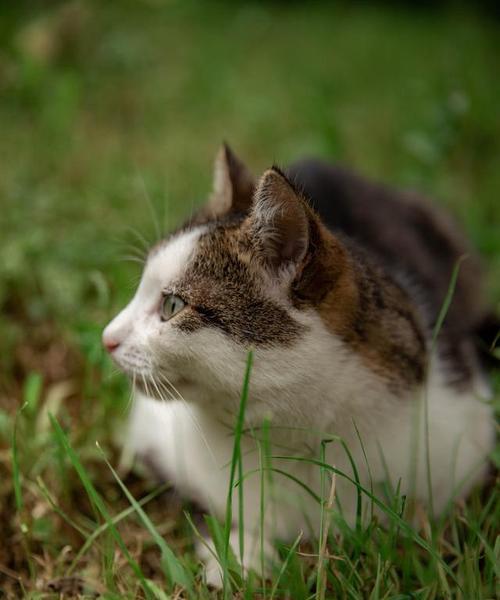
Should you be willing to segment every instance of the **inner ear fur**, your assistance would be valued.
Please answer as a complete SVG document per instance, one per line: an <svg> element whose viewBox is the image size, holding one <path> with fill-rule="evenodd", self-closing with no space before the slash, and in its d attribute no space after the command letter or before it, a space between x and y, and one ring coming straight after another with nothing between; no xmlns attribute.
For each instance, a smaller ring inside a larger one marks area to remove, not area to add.
<svg viewBox="0 0 500 600"><path fill-rule="evenodd" d="M297 267L304 261L308 250L310 237L310 220L312 212L303 199L286 177L278 168L274 167L264 173L257 186L252 207L249 218L249 225L254 249L265 264L274 269L293 265Z"/></svg>
<svg viewBox="0 0 500 600"><path fill-rule="evenodd" d="M246 213L250 208L255 187L255 180L251 172L225 142L219 150L215 159L214 168L213 190L207 207L211 217L218 218L231 213Z"/></svg>
<svg viewBox="0 0 500 600"><path fill-rule="evenodd" d="M298 305L305 304L319 306L339 285L347 290L346 295L351 297L352 274L349 260L343 245L323 224L321 220L301 194L278 168L274 167L264 173L257 186L251 211L244 226L249 235L251 251L271 272L278 273L291 268L293 275L291 288L293 299Z"/></svg>

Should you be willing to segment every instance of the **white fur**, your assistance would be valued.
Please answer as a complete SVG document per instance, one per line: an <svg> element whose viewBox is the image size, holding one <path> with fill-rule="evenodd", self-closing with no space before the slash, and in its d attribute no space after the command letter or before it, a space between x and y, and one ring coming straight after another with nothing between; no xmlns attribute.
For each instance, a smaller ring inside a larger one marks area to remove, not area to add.
<svg viewBox="0 0 500 600"><path fill-rule="evenodd" d="M426 388L400 398L390 394L385 386L343 342L329 331L314 311L297 311L287 304L287 310L308 328L296 345L279 348L256 348L245 422L246 427L259 427L265 417L273 424L269 432L272 455L319 458L320 440L337 435L349 446L364 486L376 489L387 479L386 468L395 488L400 481L401 493L415 492L417 499L428 500L424 416L425 404L428 411L431 475L435 511L440 513L454 496L464 494L484 475L485 459L493 444L494 434L491 406L472 392L459 393L445 385L437 359L433 363ZM194 252L200 229L175 238L150 259L133 302L107 327L104 335L121 341L114 359L128 372L153 374L158 367L178 387L169 389L175 400L160 402L136 392L129 428L128 447L170 480L187 496L200 502L220 518L225 514L233 440L232 431L236 418L247 356L245 348L211 327L182 336L166 323L160 323L155 312L162 290L180 275ZM320 510L316 502L293 481L276 473L266 483L266 507L264 516L266 545L275 537L293 541L300 531L318 533ZM249 475L243 483L246 540L245 567L258 569L258 552L253 554L250 547L259 545L260 501L260 474ZM272 466L287 471L320 494L320 468L309 463L283 459L272 459ZM335 484L345 518L354 521L357 489L339 474ZM326 445L328 463L353 478L351 464L338 440ZM241 440L245 472L259 471L259 446L250 434ZM218 568L215 559L203 551L209 581L217 580ZM234 494L233 519L237 520L237 489ZM235 555L239 554L235 537L233 541ZM362 447L369 458L367 466ZM485 388L478 379L478 390ZM366 512L370 502L364 498Z"/></svg>
<svg viewBox="0 0 500 600"><path fill-rule="evenodd" d="M103 340L105 344L112 342L120 344L113 354L113 358L124 371L134 376L150 375L159 359L158 355L154 354L155 344L160 338L170 346L171 352L175 352L177 338L169 322L161 322L159 318L159 309L163 298L162 293L166 290L181 276L195 249L197 240L204 230L200 227L175 237L167 244L159 248L149 257L146 268L134 298L108 325L103 332Z"/></svg>

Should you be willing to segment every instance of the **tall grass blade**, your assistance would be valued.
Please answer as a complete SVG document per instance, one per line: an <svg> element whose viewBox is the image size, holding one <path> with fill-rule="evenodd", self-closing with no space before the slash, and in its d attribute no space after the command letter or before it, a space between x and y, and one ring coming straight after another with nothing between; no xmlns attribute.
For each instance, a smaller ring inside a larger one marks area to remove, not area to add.
<svg viewBox="0 0 500 600"><path fill-rule="evenodd" d="M320 542L317 573L317 590L316 597L320 600L324 600L326 591L326 571L325 569L327 560L328 548L327 544L328 540L328 536L331 524L332 514L332 509L334 501L336 488L336 474L333 472L331 479L330 491L326 506L324 504L324 499L322 502L323 509L322 510L321 521Z"/></svg>
<svg viewBox="0 0 500 600"><path fill-rule="evenodd" d="M132 558L107 509L104 502L92 483L86 471L80 461L76 453L70 444L68 438L57 420L53 415L49 414L50 421L57 439L65 451L80 479L89 498L107 523L112 535L141 584L147 598L151 598L153 594L143 573L137 562Z"/></svg>
<svg viewBox="0 0 500 600"><path fill-rule="evenodd" d="M24 402L23 408L26 407L26 411L30 416L36 413L38 406L41 394L43 382L43 379L40 373L35 372L31 372L27 377L23 390Z"/></svg>
<svg viewBox="0 0 500 600"><path fill-rule="evenodd" d="M340 437L340 442L346 453L352 469L357 492L356 513L356 530L359 534L362 528L362 493L361 489L359 473L356 464L352 455L347 445L344 440Z"/></svg>
<svg viewBox="0 0 500 600"><path fill-rule="evenodd" d="M45 499L51 506L56 513L74 529L85 539L86 539L90 532L82 527L71 518L65 511L60 508L52 497L49 491L42 478L39 476L37 479L37 484L41 492Z"/></svg>
<svg viewBox="0 0 500 600"><path fill-rule="evenodd" d="M240 563L243 564L244 552L244 540L245 536L244 527L244 498L243 465L243 457L241 452L239 452L238 461L238 481L240 484L238 487L238 523L239 545L239 553Z"/></svg>
<svg viewBox="0 0 500 600"><path fill-rule="evenodd" d="M270 423L269 419L265 418L262 424L262 435L260 439L255 438L257 442L259 457L260 492L259 499L259 529L260 557L261 577L262 583L261 594L264 600L267 598L266 579L266 575L265 536L265 527L266 499L267 489L269 489L269 493L272 497L272 488L273 484L272 477L273 472L270 461L271 453L270 437L269 433L270 427ZM274 532L267 532L266 534L270 539L274 538ZM276 514L271 515L270 523L274 523L276 518ZM272 510L274 503L271 503Z"/></svg>
<svg viewBox="0 0 500 600"><path fill-rule="evenodd" d="M431 347L429 353L429 362L431 361L435 352L437 344L437 340L442 328L453 298L460 269L462 263L468 256L463 254L457 261L454 267L446 295L442 305L432 334ZM424 415L425 447L426 471L428 493L429 511L432 521L434 521L434 506L432 480L430 449L429 413L428 402L428 390L426 385L424 404Z"/></svg>
<svg viewBox="0 0 500 600"><path fill-rule="evenodd" d="M31 578L35 578L35 564L32 558L32 553L30 549L28 534L29 528L26 517L28 516L25 511L22 491L20 462L19 457L17 441L18 424L18 420L21 414L28 406L26 401L21 408L17 411L15 417L11 443L12 449L12 475L16 510L19 518L22 537L21 543L25 554Z"/></svg>
<svg viewBox="0 0 500 600"><path fill-rule="evenodd" d="M273 459L280 460L289 460L301 462L307 462L326 469L336 474L352 483L363 493L369 498L384 512L393 520L398 523L400 529L408 535L436 561L441 563L444 570L447 574L455 583L460 590L462 589L455 575L451 569L439 555L437 551L418 534L414 530L411 526L398 515L396 511L386 505L368 490L354 479L342 471L318 460L313 458L309 458L293 456L278 455L273 457Z"/></svg>
<svg viewBox="0 0 500 600"><path fill-rule="evenodd" d="M81 559L91 547L98 537L109 529L109 524L105 522L95 529L87 538L84 544L75 556L66 572L66 576L71 575ZM154 490L139 501L138 502L141 507L145 505L167 489L170 487L166 484ZM131 505L111 519L114 526L135 512L135 508Z"/></svg>
<svg viewBox="0 0 500 600"><path fill-rule="evenodd" d="M227 565L228 559L230 534L232 525L232 507L233 493L236 471L241 455L241 439L243 428L244 418L248 396L250 377L253 361L253 352L249 351L247 359L246 367L242 390L240 398L240 405L235 430L232 458L230 468L229 485L226 504L223 556L222 562L223 572L223 592L225 598L229 598L230 588Z"/></svg>
<svg viewBox="0 0 500 600"><path fill-rule="evenodd" d="M18 420L20 415L26 408L29 405L25 402L23 405L15 415L14 424L12 435L12 462L13 482L15 501L16 509L19 513L23 507L23 500L21 483L19 461L18 447L17 442Z"/></svg>
<svg viewBox="0 0 500 600"><path fill-rule="evenodd" d="M270 600L274 599L280 584L281 579L286 571L291 560L303 536L303 532L301 531L295 540L287 553L271 591Z"/></svg>
<svg viewBox="0 0 500 600"><path fill-rule="evenodd" d="M310 487L301 480L292 474L280 469L276 467L268 467L264 466L263 469L264 471L272 470L272 472L283 476L289 479L295 483L307 492L320 506L321 500L320 496L315 493ZM260 473L262 469L258 468L246 472L243 477L244 480L253 475ZM238 481L234 484L237 486L241 483Z"/></svg>
<svg viewBox="0 0 500 600"><path fill-rule="evenodd" d="M370 487L370 491L373 495L374 493L373 479L372 475L371 468L365 448L365 446L358 428L354 419L353 420L353 425L355 429L357 437L359 441L367 470L369 478ZM373 521L374 513L374 509L373 502L371 502L370 507L370 520Z"/></svg>
<svg viewBox="0 0 500 600"><path fill-rule="evenodd" d="M450 280L446 295L442 305L433 331L431 343L431 355L434 351L436 346L437 340L442 328L451 304L456 287L458 277L462 262L469 257L466 255L462 255L457 261L454 267Z"/></svg>
<svg viewBox="0 0 500 600"><path fill-rule="evenodd" d="M171 582L178 584L187 589L192 591L192 580L169 546L160 534L139 503L132 495L119 476L107 459L99 444L96 444L102 456L104 461L110 470L118 484L144 525L151 535L162 554L162 561L166 568L168 577Z"/></svg>
<svg viewBox="0 0 500 600"><path fill-rule="evenodd" d="M322 550L324 543L323 538L325 534L325 481L327 472L321 465L320 470L320 491L321 495L320 514L320 521L318 559L318 563L316 579L316 599L321 600L324 594L323 587L323 576L324 558L322 554ZM326 462L326 444L332 440L321 440L320 461L324 465Z"/></svg>

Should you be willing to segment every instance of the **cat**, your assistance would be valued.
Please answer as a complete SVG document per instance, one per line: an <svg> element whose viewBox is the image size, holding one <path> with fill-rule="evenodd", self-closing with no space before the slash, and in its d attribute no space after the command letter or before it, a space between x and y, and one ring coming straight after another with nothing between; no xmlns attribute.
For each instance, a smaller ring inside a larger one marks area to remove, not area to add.
<svg viewBox="0 0 500 600"><path fill-rule="evenodd" d="M260 571L261 540L269 570L275 558L274 539L293 541L300 531L318 533L320 512L316 496L322 491L320 467L299 457L318 459L321 440L332 439L324 448L326 462L352 479L336 476L336 506L350 524L356 520L357 493L351 461L340 440L349 448L361 485L377 491L385 482L425 503L429 498L426 458L430 461L433 510L440 515L454 497L466 495L473 485L483 480L495 438L490 389L482 359L486 346L477 335L493 340L497 321L482 302L480 262L458 232L443 215L418 196L369 182L348 171L317 160L304 160L283 171L273 166L257 180L226 144L216 156L213 191L207 203L189 221L150 250L136 295L103 331L103 342L117 365L131 378L135 392L127 440L128 448L163 480L171 481L181 493L221 519L225 514L235 427L249 350L254 354L240 450L246 475L243 486L234 491L230 543L235 555L239 557L238 490L243 489L244 509L243 568ZM215 556L201 542L198 548L209 584L221 585L222 571ZM435 344L433 336L455 267L459 269L453 297ZM269 477L260 478L259 450L265 445L270 454ZM429 453L426 457L425 409L428 421ZM261 478L265 508L261 510Z"/></svg>

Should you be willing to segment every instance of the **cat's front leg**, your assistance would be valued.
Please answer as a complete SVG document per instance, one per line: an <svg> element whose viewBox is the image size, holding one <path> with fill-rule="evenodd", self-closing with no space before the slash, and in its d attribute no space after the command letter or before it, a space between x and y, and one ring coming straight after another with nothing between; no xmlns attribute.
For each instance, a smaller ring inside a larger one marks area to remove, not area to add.
<svg viewBox="0 0 500 600"><path fill-rule="evenodd" d="M242 569L244 578L252 570L258 577L267 578L271 577L273 565L277 563L277 553L271 541L265 537L261 537L258 532L253 533L247 530L243 530L243 553L241 553L240 542L240 532L236 526L230 531L229 543L231 551ZM224 558L218 555L211 538L207 536L196 544L196 552L204 566L205 580L207 584L219 589L223 587L224 575ZM230 577L229 571L226 576Z"/></svg>
<svg viewBox="0 0 500 600"><path fill-rule="evenodd" d="M182 401L160 402L137 393L130 417L126 452L133 456L160 480L171 482L186 499L195 500L206 510L223 520L226 510L229 470L228 465L232 454L233 438L226 430L202 412ZM269 576L276 555L272 543L266 537L262 538L259 532L260 520L259 502L260 492L259 478L255 477L245 481L245 526L243 532L243 558L242 565L244 573L251 571ZM202 543L198 541L196 551L204 565L207 583L220 589L223 581L223 569L212 540L207 535ZM241 560L238 523L234 522L230 537L231 549L239 564ZM247 456L249 470L258 468L254 451ZM233 499L233 518L237 513L237 495ZM271 526L263 530L272 531Z"/></svg>
<svg viewBox="0 0 500 600"><path fill-rule="evenodd" d="M129 465L133 462L137 462L159 481L170 481L176 485L175 474L178 470L179 457L176 448L176 420L177 403L164 402L150 398L135 390L132 409L130 413L122 457L122 463Z"/></svg>
<svg viewBox="0 0 500 600"><path fill-rule="evenodd" d="M148 397L140 393L136 393L130 417L124 454L134 458L147 468L158 480L171 482L186 499L194 500L206 509L220 515L225 503L227 492L227 469L221 468L230 460L232 447L228 441L227 431L205 417L196 407L183 400L159 401Z"/></svg>

